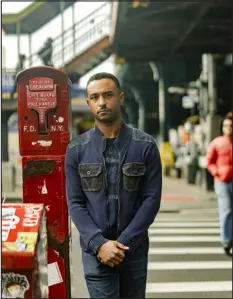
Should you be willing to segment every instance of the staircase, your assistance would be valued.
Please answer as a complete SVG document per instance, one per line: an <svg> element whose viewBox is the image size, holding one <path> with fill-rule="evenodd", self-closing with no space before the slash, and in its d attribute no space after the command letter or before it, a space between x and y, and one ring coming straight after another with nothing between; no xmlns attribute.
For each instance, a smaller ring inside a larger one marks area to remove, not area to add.
<svg viewBox="0 0 233 299"><path fill-rule="evenodd" d="M105 3L83 19L79 21L73 26L69 28L56 38L53 40L52 49L53 47L52 62L54 67L65 70L67 72L76 72L81 76L83 75L110 56L109 41L111 10L110 3ZM43 63L37 53L35 53L25 61L25 68L44 64Z"/></svg>

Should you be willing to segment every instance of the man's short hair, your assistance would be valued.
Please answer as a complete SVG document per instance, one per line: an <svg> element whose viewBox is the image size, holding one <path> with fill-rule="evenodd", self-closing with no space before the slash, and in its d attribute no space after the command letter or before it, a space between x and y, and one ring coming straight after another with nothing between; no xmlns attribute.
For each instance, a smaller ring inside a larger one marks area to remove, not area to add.
<svg viewBox="0 0 233 299"><path fill-rule="evenodd" d="M121 90L120 84L118 80L115 76L110 73L104 72L99 72L101 73L97 73L90 77L87 83L86 88L86 92L88 87L88 86L90 83L91 82L97 80L105 79L109 79L113 81L118 89Z"/></svg>

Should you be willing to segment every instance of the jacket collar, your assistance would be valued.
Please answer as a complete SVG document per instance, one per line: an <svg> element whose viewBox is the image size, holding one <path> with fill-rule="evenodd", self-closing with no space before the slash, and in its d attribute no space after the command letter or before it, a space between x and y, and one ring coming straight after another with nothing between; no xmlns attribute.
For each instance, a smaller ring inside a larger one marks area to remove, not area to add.
<svg viewBox="0 0 233 299"><path fill-rule="evenodd" d="M132 136L132 129L128 126L125 123L122 118L121 123L121 125L120 132L118 136L115 141L116 145L121 152L128 146ZM106 140L103 134L97 126L95 125L94 129L92 131L92 139L97 147L97 149L102 151L102 153L105 149L106 144Z"/></svg>

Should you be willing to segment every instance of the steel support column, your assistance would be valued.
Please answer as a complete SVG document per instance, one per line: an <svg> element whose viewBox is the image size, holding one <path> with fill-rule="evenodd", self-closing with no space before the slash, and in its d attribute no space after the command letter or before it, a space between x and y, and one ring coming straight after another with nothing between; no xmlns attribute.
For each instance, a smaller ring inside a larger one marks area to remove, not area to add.
<svg viewBox="0 0 233 299"><path fill-rule="evenodd" d="M138 124L138 128L143 131L145 131L145 106L142 98L140 93L137 88L136 88L133 86L131 86L131 89L134 95L135 99L139 106Z"/></svg>
<svg viewBox="0 0 233 299"><path fill-rule="evenodd" d="M72 6L72 33L73 49L73 55L75 58L75 2Z"/></svg>
<svg viewBox="0 0 233 299"><path fill-rule="evenodd" d="M126 100L124 104L125 112L127 113L128 117L128 125L135 128L137 127L137 120L138 118L137 113L135 106L136 106L134 102L134 105L129 103Z"/></svg>
<svg viewBox="0 0 233 299"><path fill-rule="evenodd" d="M153 62L149 62L153 73L153 78L155 82L158 82L159 94L159 119L160 141L159 139L160 147L161 159L164 173L167 177L170 173L170 171L174 164L174 156L171 147L169 143L169 125L168 121L169 119L168 100L169 102L168 93L168 65L160 63L156 64Z"/></svg>
<svg viewBox="0 0 233 299"><path fill-rule="evenodd" d="M9 132L8 127L8 122L9 118L13 112L11 111L2 111L1 117L2 116L1 120L2 128L2 161L6 162L9 161L9 151L8 136Z"/></svg>
<svg viewBox="0 0 233 299"><path fill-rule="evenodd" d="M217 97L216 78L216 63L214 57L214 55L210 54L208 54L208 85L209 103L209 112L211 116L214 116L216 113L216 104Z"/></svg>
<svg viewBox="0 0 233 299"><path fill-rule="evenodd" d="M152 70L153 74L153 78L156 83L158 82L159 94L159 119L160 133L161 143L163 142L167 142L169 138L168 137L168 86L166 69L166 65L161 64L161 63L156 64L155 62L149 62L149 64Z"/></svg>
<svg viewBox="0 0 233 299"><path fill-rule="evenodd" d="M61 21L61 34L62 42L61 40L62 46L62 68L64 65L64 1L60 1L60 5Z"/></svg>
<svg viewBox="0 0 233 299"><path fill-rule="evenodd" d="M159 109L160 129L160 135L162 139L162 142L167 142L169 141L168 126L169 128L168 121L168 113L169 115L168 106L168 81L167 66L162 64L158 64L159 75L159 79L158 83L159 87Z"/></svg>
<svg viewBox="0 0 233 299"><path fill-rule="evenodd" d="M216 76L216 62L213 54L208 54L208 97L209 103L208 108L209 112L207 118L207 125L208 129L207 140L208 144L213 139L219 134L219 130L221 119L221 118L217 113L217 97Z"/></svg>
<svg viewBox="0 0 233 299"><path fill-rule="evenodd" d="M33 66L32 65L32 55L31 44L32 46L31 41L31 34L28 35L29 47L29 67Z"/></svg>
<svg viewBox="0 0 233 299"><path fill-rule="evenodd" d="M18 54L17 52L18 56L18 63L20 60L20 35L21 31L20 26L20 22L17 22L16 26L17 36L17 50Z"/></svg>

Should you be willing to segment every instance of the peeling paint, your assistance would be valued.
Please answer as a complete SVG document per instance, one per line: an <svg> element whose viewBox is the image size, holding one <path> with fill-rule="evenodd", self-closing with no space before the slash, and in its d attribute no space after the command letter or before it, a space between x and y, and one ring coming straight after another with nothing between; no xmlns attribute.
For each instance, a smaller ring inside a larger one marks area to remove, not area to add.
<svg viewBox="0 0 233 299"><path fill-rule="evenodd" d="M42 187L41 193L44 194L48 194L48 192L46 186L46 182L44 179L44 185Z"/></svg>
<svg viewBox="0 0 233 299"><path fill-rule="evenodd" d="M55 249L54 251L57 256L61 256L60 255Z"/></svg>
<svg viewBox="0 0 233 299"><path fill-rule="evenodd" d="M38 194L41 194L41 189L42 187L41 186L37 186L38 190Z"/></svg>
<svg viewBox="0 0 233 299"><path fill-rule="evenodd" d="M63 117L59 117L58 120L55 121L61 123L65 120L64 119Z"/></svg>
<svg viewBox="0 0 233 299"><path fill-rule="evenodd" d="M51 146L52 142L53 141L49 141L39 140L38 143L42 146Z"/></svg>
<svg viewBox="0 0 233 299"><path fill-rule="evenodd" d="M39 140L35 142L32 142L32 145L36 145L37 143L44 147L51 146L52 145L52 141Z"/></svg>
<svg viewBox="0 0 233 299"><path fill-rule="evenodd" d="M46 211L49 212L50 210L50 205L46 205L48 206L45 206Z"/></svg>

